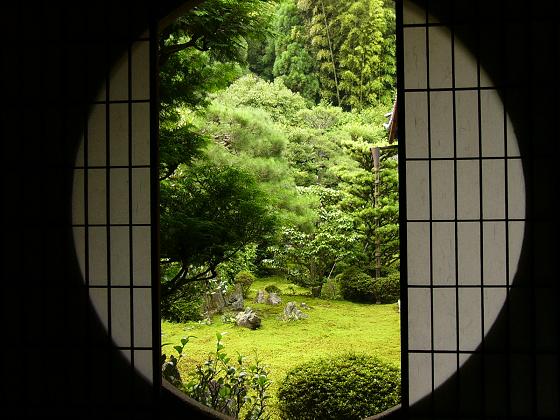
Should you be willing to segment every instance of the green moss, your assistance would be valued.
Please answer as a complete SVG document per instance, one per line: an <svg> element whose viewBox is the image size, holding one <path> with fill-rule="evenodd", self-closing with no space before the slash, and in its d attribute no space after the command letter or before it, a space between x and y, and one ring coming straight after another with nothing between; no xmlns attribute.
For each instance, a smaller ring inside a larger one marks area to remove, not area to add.
<svg viewBox="0 0 560 420"><path fill-rule="evenodd" d="M237 327L229 323L224 323L219 316L214 317L212 325L207 325L203 322L192 322L179 324L162 321L162 343L177 343L183 336L194 335L185 349L185 355L178 365L183 379L193 371L197 363L202 363L208 354L215 351L216 332L229 332L222 341L229 355L236 356L237 352L254 359L255 352L270 369L270 377L273 382L270 390L272 397L270 401L272 419L279 419L280 415L276 393L280 384L288 371L297 365L319 358L366 350L368 354L377 356L383 360L400 366L400 332L399 315L395 305L382 305L360 304L344 301L327 300L305 296L309 293L308 289L296 287L295 291L302 294L291 294L285 291L289 285L284 279L275 277L256 280L252 285L246 305L251 307L257 311L262 320L261 328L254 330ZM252 303L257 291L272 283L282 290L283 305L269 305ZM308 319L295 322L284 322L279 318L287 301L308 304L312 309L302 311L310 315ZM164 353L171 354L173 344L162 348Z"/></svg>

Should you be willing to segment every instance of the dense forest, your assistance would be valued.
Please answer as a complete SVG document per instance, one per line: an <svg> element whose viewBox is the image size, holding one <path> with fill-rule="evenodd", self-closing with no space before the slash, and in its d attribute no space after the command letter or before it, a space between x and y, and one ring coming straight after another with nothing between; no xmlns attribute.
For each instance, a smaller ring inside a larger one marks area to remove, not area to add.
<svg viewBox="0 0 560 420"><path fill-rule="evenodd" d="M395 18L392 0L291 0L273 1L251 0L206 0L161 33L159 49L161 107L160 112L161 280L162 314L166 319L181 321L202 317L203 296L210 290L230 288L241 271L258 276L276 274L320 294L322 288L342 287L343 298L368 301L380 299L362 291L364 279L374 282L397 275L399 266L398 235L398 184L395 142L389 145L386 125L395 101Z"/></svg>

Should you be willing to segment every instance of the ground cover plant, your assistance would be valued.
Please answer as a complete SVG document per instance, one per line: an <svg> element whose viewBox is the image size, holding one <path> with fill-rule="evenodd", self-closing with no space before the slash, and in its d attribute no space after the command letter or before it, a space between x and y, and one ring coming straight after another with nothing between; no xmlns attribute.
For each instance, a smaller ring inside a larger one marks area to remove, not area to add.
<svg viewBox="0 0 560 420"><path fill-rule="evenodd" d="M280 277L257 279L252 285L247 304L257 311L262 318L262 325L257 331L239 327L215 314L210 325L203 321L183 323L162 322L162 342L169 344L162 349L163 353L170 354L174 352L173 347L182 337L193 335L185 349L179 364L179 370L185 383L195 374L197 364L203 364L209 354L215 351L216 334L228 333L221 339L229 357L236 358L238 352L252 360L257 356L267 368L272 383L269 389L270 398L268 411L272 419L280 419L277 392L288 371L300 364L322 358L345 354L349 352L366 353L400 368L400 332L399 315L396 304L378 305L354 303L342 300L332 300L310 297L308 289L288 283ZM297 321L282 321L280 317L284 305L272 305L252 303L257 291L261 290L273 283L281 290L283 302L294 301L299 305L304 301L311 309L301 309L308 314L309 318Z"/></svg>

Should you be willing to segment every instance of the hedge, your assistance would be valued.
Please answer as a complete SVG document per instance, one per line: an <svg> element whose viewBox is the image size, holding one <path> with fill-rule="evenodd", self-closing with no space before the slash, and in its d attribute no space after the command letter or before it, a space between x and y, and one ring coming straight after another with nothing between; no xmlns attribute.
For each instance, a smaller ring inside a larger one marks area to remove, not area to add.
<svg viewBox="0 0 560 420"><path fill-rule="evenodd" d="M347 420L360 419L382 412L400 403L400 369L373 356L354 354L348 354L336 357L319 359L301 365L289 371L278 391L279 406L283 419L305 420L310 419L343 419Z"/></svg>
<svg viewBox="0 0 560 420"><path fill-rule="evenodd" d="M374 280L372 277L355 267L351 267L335 277L339 285L341 294L344 299L354 302L368 302L375 303L375 296L373 288Z"/></svg>

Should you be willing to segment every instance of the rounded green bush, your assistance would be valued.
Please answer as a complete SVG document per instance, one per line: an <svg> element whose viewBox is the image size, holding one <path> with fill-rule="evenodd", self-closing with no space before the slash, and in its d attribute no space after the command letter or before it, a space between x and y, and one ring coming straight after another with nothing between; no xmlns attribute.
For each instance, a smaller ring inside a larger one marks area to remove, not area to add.
<svg viewBox="0 0 560 420"><path fill-rule="evenodd" d="M328 279L324 284L321 291L321 298L331 300L335 300L340 299L340 287L336 280L332 279Z"/></svg>
<svg viewBox="0 0 560 420"><path fill-rule="evenodd" d="M384 277L379 278L374 284L373 290L377 300L382 303L396 303L400 297L400 275L397 271Z"/></svg>
<svg viewBox="0 0 560 420"><path fill-rule="evenodd" d="M341 294L344 299L354 302L375 302L375 296L373 287L374 283L374 279L362 271L355 267L351 267L335 277L339 285Z"/></svg>
<svg viewBox="0 0 560 420"><path fill-rule="evenodd" d="M295 419L299 420L314 419L343 419L347 420L364 418L384 411L400 403L400 393L401 389L400 370L391 364L386 363L375 357L367 355L348 354L342 356L320 359L303 364L291 370L281 384L278 393L279 406L283 420Z"/></svg>
<svg viewBox="0 0 560 420"><path fill-rule="evenodd" d="M281 292L280 288L273 284L272 284L265 286L265 291L268 293L276 293L277 295L281 294Z"/></svg>
<svg viewBox="0 0 560 420"><path fill-rule="evenodd" d="M246 298L248 295L250 288L252 284L255 280L256 278L251 272L243 270L237 273L234 280L235 284L240 284L242 288L243 297Z"/></svg>

